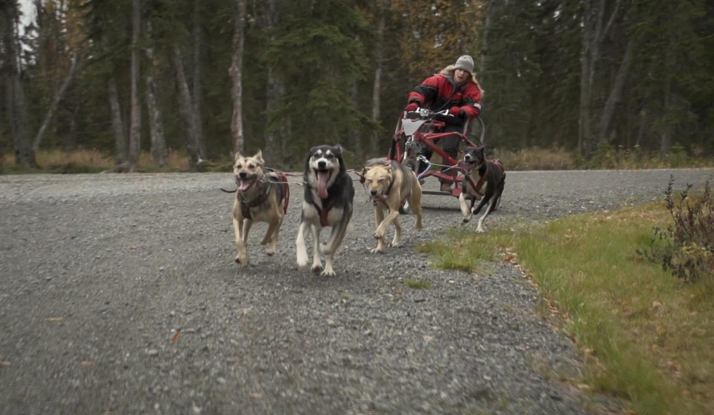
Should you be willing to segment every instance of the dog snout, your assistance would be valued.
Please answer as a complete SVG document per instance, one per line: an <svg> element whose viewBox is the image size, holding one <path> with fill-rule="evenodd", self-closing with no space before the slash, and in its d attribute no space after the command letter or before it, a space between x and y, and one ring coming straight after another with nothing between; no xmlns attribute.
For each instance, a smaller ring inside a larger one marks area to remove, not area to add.
<svg viewBox="0 0 714 415"><path fill-rule="evenodd" d="M377 194L377 190L373 189L371 191L370 189L370 193L372 196L376 196Z"/></svg>
<svg viewBox="0 0 714 415"><path fill-rule="evenodd" d="M317 165L319 169L323 169L326 168L326 162L321 160L321 161L318 162Z"/></svg>
<svg viewBox="0 0 714 415"><path fill-rule="evenodd" d="M464 157L464 158L466 161L470 161L472 157L471 156L470 154L466 154Z"/></svg>
<svg viewBox="0 0 714 415"><path fill-rule="evenodd" d="M239 177L242 179L246 179L248 177L248 173L244 171L243 171L239 173Z"/></svg>

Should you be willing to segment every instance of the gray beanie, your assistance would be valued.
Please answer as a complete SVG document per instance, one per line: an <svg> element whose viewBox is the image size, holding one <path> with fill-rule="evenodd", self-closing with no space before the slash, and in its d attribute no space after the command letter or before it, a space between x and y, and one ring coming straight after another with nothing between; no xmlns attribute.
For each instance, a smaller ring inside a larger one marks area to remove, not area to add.
<svg viewBox="0 0 714 415"><path fill-rule="evenodd" d="M472 57L468 55L464 55L460 57L459 57L455 65L455 69L461 69L466 71L470 73L468 74L473 74L474 66L474 62Z"/></svg>

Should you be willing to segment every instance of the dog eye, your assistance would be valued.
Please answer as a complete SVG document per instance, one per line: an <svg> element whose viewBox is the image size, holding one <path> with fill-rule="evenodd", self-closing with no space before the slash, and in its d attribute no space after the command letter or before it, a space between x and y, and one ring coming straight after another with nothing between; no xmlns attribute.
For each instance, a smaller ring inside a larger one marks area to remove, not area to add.
<svg viewBox="0 0 714 415"><path fill-rule="evenodd" d="M255 167L255 165L251 164L249 164L248 167L250 169L254 169Z"/></svg>

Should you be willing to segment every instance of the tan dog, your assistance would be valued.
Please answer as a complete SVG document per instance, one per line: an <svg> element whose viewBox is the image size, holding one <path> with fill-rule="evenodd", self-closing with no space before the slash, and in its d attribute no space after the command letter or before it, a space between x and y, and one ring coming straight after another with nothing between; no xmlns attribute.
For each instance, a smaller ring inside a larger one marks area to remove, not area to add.
<svg viewBox="0 0 714 415"><path fill-rule="evenodd" d="M364 177L364 185L375 208L375 215L377 227L375 237L378 241L378 246L370 251L373 253L384 252L387 248L384 238L385 231L392 222L395 227L395 234L391 244L392 247L396 247L400 244L401 228L398 219L403 202L407 201L409 206L416 216L416 229L423 229L421 203L422 189L414 172L408 168L395 161L388 161L373 164L366 167L363 173ZM389 210L388 216L384 217L384 210Z"/></svg>
<svg viewBox="0 0 714 415"><path fill-rule="evenodd" d="M264 173L264 163L261 150L252 157L245 157L239 152L235 155L234 170L235 181L238 186L233 209L233 223L238 251L235 262L244 265L249 265L249 257L247 249L247 241L249 232L253 222L265 222L269 224L267 232L261 243L263 245L270 244L267 250L267 255L273 255L276 251L279 231L287 205L289 192L287 183L281 183L281 179L275 172Z"/></svg>

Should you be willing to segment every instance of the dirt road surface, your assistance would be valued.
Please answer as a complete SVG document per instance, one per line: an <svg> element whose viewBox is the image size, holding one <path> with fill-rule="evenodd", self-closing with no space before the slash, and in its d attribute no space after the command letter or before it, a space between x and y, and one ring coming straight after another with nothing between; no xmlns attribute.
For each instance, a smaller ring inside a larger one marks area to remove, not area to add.
<svg viewBox="0 0 714 415"><path fill-rule="evenodd" d="M232 197L217 190L232 185L231 174L107 174L62 176L0 176L0 414L573 414L618 411L611 399L581 391L561 378L577 377L583 365L573 341L538 314L539 295L522 274L508 264L487 264L483 273L448 272L430 268L428 258L414 250L419 243L440 238L461 222L457 199L426 196L425 229L417 233L412 215L404 218L403 246L378 256L367 251L375 245L373 210L361 188L357 188L352 230L337 255L335 278L322 278L295 266L295 242L303 189L293 184L291 205L282 230L278 253L269 258L259 244L266 225L255 225L250 236L251 267L241 268L233 262L236 253L231 219ZM701 188L713 169L686 170L509 172L501 210L486 221L486 229L518 221L542 221L577 213L660 199L671 173L679 189L689 182ZM428 280L431 289L410 289L405 280Z"/></svg>

